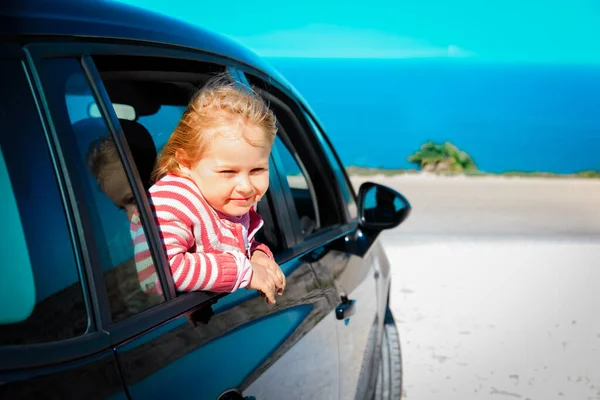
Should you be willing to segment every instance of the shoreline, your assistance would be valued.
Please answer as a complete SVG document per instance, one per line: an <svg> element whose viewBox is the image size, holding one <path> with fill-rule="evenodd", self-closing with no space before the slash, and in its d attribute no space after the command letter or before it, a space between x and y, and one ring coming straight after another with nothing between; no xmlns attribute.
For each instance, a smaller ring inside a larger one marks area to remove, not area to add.
<svg viewBox="0 0 600 400"><path fill-rule="evenodd" d="M369 174L359 174L348 171L349 178L353 181L372 181L376 182L389 181L409 181L438 182L465 182L469 181L476 182L485 182L528 183L545 183L550 184L555 183L566 184L564 183L583 184L600 185L600 179L597 177L585 177L574 175L530 176L522 175L487 174L475 175L456 174L454 175L445 175L427 172L416 172L392 174L379 173Z"/></svg>
<svg viewBox="0 0 600 400"><path fill-rule="evenodd" d="M391 169L362 167L350 166L345 168L349 176L358 177L385 177L408 176L447 178L484 178L488 177L511 178L523 178L530 179L534 178L545 179L570 179L593 180L600 180L600 171L590 170L576 172L578 173L565 174L546 172L530 172L510 171L499 173L495 173L480 171L475 171L464 173L455 173L433 172L425 171L414 169Z"/></svg>

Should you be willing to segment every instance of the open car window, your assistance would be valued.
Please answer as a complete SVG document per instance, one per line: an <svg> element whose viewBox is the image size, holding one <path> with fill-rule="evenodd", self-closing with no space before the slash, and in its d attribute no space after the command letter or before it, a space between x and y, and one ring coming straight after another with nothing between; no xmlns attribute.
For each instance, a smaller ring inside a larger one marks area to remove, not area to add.
<svg viewBox="0 0 600 400"><path fill-rule="evenodd" d="M178 59L170 59L155 57L116 56L93 56L94 63L99 72L106 90L120 121L128 120L127 126L137 125L137 129L147 131L153 140L155 147L158 153L167 141L180 119L194 93L206 83L214 75L225 71L226 67L221 65ZM122 124L122 127L126 134L127 127ZM127 107L132 108L131 112Z"/></svg>
<svg viewBox="0 0 600 400"><path fill-rule="evenodd" d="M224 72L227 67L210 63L180 59L164 59L159 57L113 56L93 56L93 60L117 116L139 175L147 191L152 184L151 175L157 156L171 135L194 94L216 74ZM271 210L270 200L267 194L258 205L257 210L265 222L257 238L276 252L282 242L277 231L275 217ZM123 111L136 117L126 119ZM130 106L132 110L125 109Z"/></svg>

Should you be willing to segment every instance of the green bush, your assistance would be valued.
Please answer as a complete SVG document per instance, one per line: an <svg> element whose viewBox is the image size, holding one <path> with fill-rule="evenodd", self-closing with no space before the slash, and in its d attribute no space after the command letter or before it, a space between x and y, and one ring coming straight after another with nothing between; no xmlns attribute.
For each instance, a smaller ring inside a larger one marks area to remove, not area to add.
<svg viewBox="0 0 600 400"><path fill-rule="evenodd" d="M582 171L578 172L575 174L577 177L588 178L600 178L600 171L590 170L585 170L587 171Z"/></svg>
<svg viewBox="0 0 600 400"><path fill-rule="evenodd" d="M429 171L439 173L471 173L478 170L471 156L464 151L460 150L450 142L446 142L442 144L437 144L431 141L422 145L420 150L408 157L408 161L416 164L424 171Z"/></svg>

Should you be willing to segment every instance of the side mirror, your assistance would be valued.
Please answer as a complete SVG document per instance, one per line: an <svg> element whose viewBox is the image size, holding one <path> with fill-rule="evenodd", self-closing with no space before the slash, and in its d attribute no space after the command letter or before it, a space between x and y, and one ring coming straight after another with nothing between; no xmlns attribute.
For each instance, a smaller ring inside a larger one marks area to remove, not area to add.
<svg viewBox="0 0 600 400"><path fill-rule="evenodd" d="M361 185L359 192L358 199L359 221L361 226L368 229L379 230L390 229L395 227L402 223L409 215L411 210L411 206L409 202L403 195L392 189L386 186L371 182L366 182Z"/></svg>

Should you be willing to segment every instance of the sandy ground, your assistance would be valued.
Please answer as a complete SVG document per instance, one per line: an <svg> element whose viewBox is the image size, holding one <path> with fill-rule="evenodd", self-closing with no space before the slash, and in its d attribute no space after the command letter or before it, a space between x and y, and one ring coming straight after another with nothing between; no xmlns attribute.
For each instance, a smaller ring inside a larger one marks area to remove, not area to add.
<svg viewBox="0 0 600 400"><path fill-rule="evenodd" d="M391 305L400 331L403 354L405 399L600 399L600 294L600 245L589 243L506 241L497 239L492 241L439 241L435 243L397 243L388 245L388 255L395 261Z"/></svg>
<svg viewBox="0 0 600 400"><path fill-rule="evenodd" d="M572 237L598 237L600 233L600 179L515 178L487 177L468 178L462 177L451 178L425 177L421 175L405 175L392 177L371 177L367 180L384 184L402 193L411 203L413 209L411 217L396 232L400 234L453 235L518 235L538 238L558 235ZM353 178L353 183L356 191L365 178Z"/></svg>
<svg viewBox="0 0 600 400"><path fill-rule="evenodd" d="M400 330L404 372L404 398L414 399L600 399L600 224L600 180L498 178L435 178L406 176L371 180L381 182L402 192L413 204L414 212L402 226L383 235L393 269L391 305ZM361 180L354 179L357 188Z"/></svg>

